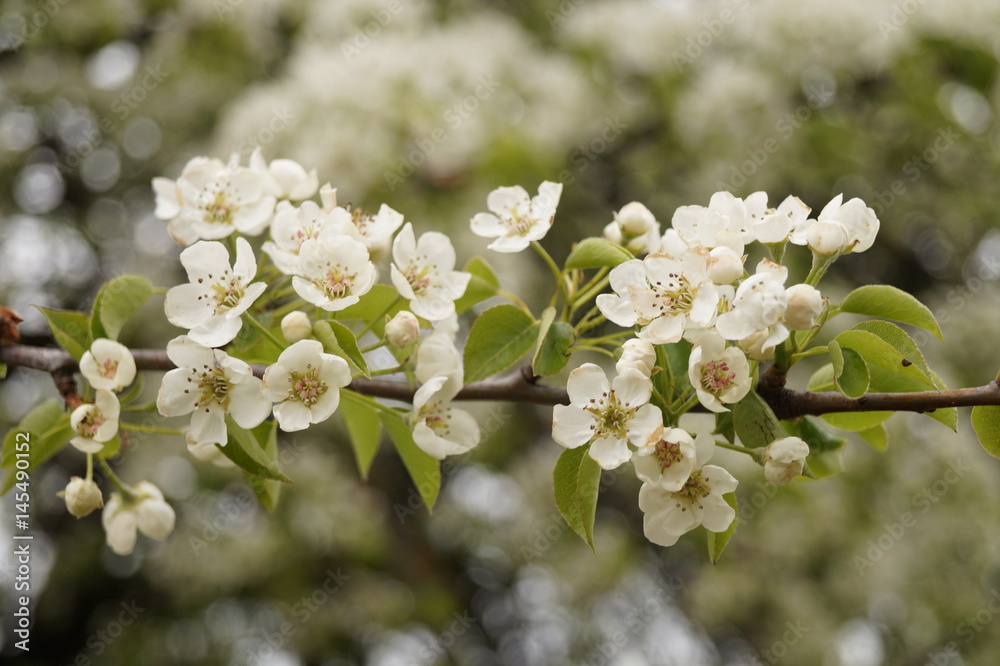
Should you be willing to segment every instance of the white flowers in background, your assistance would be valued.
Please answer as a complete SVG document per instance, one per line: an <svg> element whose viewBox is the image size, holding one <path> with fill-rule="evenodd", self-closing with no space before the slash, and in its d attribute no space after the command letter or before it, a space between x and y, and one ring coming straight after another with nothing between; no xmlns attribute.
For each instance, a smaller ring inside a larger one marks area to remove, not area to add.
<svg viewBox="0 0 1000 666"><path fill-rule="evenodd" d="M357 303L362 295L370 290L377 277L375 268L363 243L345 236L325 237L307 240L300 247L298 273L292 280L293 287L297 294L305 300L327 311L338 311Z"/></svg>
<svg viewBox="0 0 1000 666"><path fill-rule="evenodd" d="M786 289L787 308L784 317L784 322L790 330L807 330L812 329L823 310L823 298L819 290L807 284L798 284Z"/></svg>
<svg viewBox="0 0 1000 666"><path fill-rule="evenodd" d="M394 262L391 267L391 279L401 296L410 301L410 308L416 315L432 321L439 321L455 313L454 301L463 295L471 278L471 274L454 270L456 260L455 251L449 238L440 232L428 232L421 235L420 239L416 241L411 223L407 223L394 240L392 252Z"/></svg>
<svg viewBox="0 0 1000 666"><path fill-rule="evenodd" d="M656 360L655 349L651 343L637 338L633 338L625 342L622 346L622 354L616 364L616 372L620 373L630 368L638 371L648 378L652 373Z"/></svg>
<svg viewBox="0 0 1000 666"><path fill-rule="evenodd" d="M165 501L162 493L155 485L143 480L132 489L134 496L126 499L119 493L113 493L104 508L102 519L108 545L118 555L129 555L134 549L137 537L137 530L156 540L163 540L173 531L175 520L174 510Z"/></svg>
<svg viewBox="0 0 1000 666"><path fill-rule="evenodd" d="M598 295L596 303L602 314L614 323L627 328L637 324L644 326L637 337L655 344L677 343L686 328L704 328L710 326L716 316L720 293L710 279L706 252L688 252L679 260L667 254L650 254L645 259L628 261L614 268L609 275L610 284L615 293Z"/></svg>
<svg viewBox="0 0 1000 666"><path fill-rule="evenodd" d="M751 390L751 381L749 364L743 351L736 347L725 347L725 339L714 333L708 332L701 335L697 340L689 358L689 381L695 389L700 403L712 412L724 412L730 410L723 403L733 404L740 401Z"/></svg>
<svg viewBox="0 0 1000 666"><path fill-rule="evenodd" d="M215 444L226 445L227 439L226 413L240 426L247 429L259 425L271 411L271 403L263 396L261 380L253 376L251 369L245 362L231 357L223 351L206 347L197 343L186 336L180 336L170 341L166 347L167 357L178 367L164 376L157 398L157 406L161 415L171 417L192 413L191 425L186 434L186 442L191 449Z"/></svg>
<svg viewBox="0 0 1000 666"><path fill-rule="evenodd" d="M791 238L792 242L799 245L807 245L817 254L829 256L849 252L863 252L871 247L879 229L880 223L874 211L858 198L854 198L843 204L843 194L838 194L821 211L817 218L806 220Z"/></svg>
<svg viewBox="0 0 1000 666"><path fill-rule="evenodd" d="M764 472L766 480L775 485L786 485L802 473L809 450L808 444L799 437L785 437L774 441L768 445L764 464Z"/></svg>
<svg viewBox="0 0 1000 666"><path fill-rule="evenodd" d="M663 432L659 440L648 442L638 448L631 458L637 477L644 482L648 483L670 492L680 491L698 464L699 450L702 458L707 459L715 445L710 436L699 435L697 441L685 430L678 428L667 428Z"/></svg>
<svg viewBox="0 0 1000 666"><path fill-rule="evenodd" d="M133 355L124 344L104 338L95 339L90 348L80 359L79 366L81 372L93 388L114 391L119 391L133 382L136 374L136 367Z"/></svg>
<svg viewBox="0 0 1000 666"><path fill-rule="evenodd" d="M63 490L58 495L64 498L68 512L76 518L86 517L96 509L104 506L103 498L100 488L92 480L74 476Z"/></svg>
<svg viewBox="0 0 1000 666"><path fill-rule="evenodd" d="M787 242L792 234L804 224L811 209L798 198L790 195L775 209L767 209L767 194L763 192L755 192L746 199L745 203L748 213L744 239L748 242L755 240L765 244L775 244Z"/></svg>
<svg viewBox="0 0 1000 666"><path fill-rule="evenodd" d="M283 351L275 362L265 370L262 385L264 398L274 403L273 412L280 428L287 432L304 430L311 424L321 423L330 417L337 409L340 399L339 389L350 384L351 373L346 361L336 356L324 353L322 344L315 340L300 340Z"/></svg>
<svg viewBox="0 0 1000 666"><path fill-rule="evenodd" d="M276 203L275 196L268 193L274 186L269 175L258 170L239 166L238 155L233 154L228 166L216 158L196 157L189 161L176 181L160 177L153 179L152 183L156 198L155 216L168 221L168 232L180 245L189 245L201 239L211 240L224 238L237 231L251 236L260 234L269 225Z"/></svg>
<svg viewBox="0 0 1000 666"><path fill-rule="evenodd" d="M180 252L180 261L185 268L190 282L171 288L167 293L164 308L168 321L176 326L189 329L188 336L195 342L210 347L222 346L233 340L242 328L241 316L267 288L264 282L250 283L257 271L256 259L248 242L242 238L236 238L236 259L231 269L229 263L229 254L224 245L214 241L200 241Z"/></svg>
<svg viewBox="0 0 1000 666"><path fill-rule="evenodd" d="M662 415L657 407L649 403L652 390L651 381L638 370L629 368L618 374L610 385L603 370L595 364L587 363L572 371L568 379L567 390L571 401L571 405L555 405L553 412L553 440L568 449L590 444L589 454L603 469L614 469L631 458L628 442L639 447L658 440L663 430Z"/></svg>
<svg viewBox="0 0 1000 666"><path fill-rule="evenodd" d="M622 207L614 216L614 220L605 227L603 232L606 239L617 244L622 245L635 255L657 252L660 248L659 224L647 207L638 202L632 202Z"/></svg>
<svg viewBox="0 0 1000 666"><path fill-rule="evenodd" d="M95 453L102 450L105 443L113 439L119 428L120 404L116 395L109 390L97 389L94 403L81 405L72 412L70 424L75 434L70 442L74 447L86 453Z"/></svg>
<svg viewBox="0 0 1000 666"><path fill-rule="evenodd" d="M261 149L257 148L251 156L249 162L250 168L266 176L266 188L268 194L280 198L298 201L310 198L317 192L318 184L318 177L315 169L308 172L298 163L289 159L275 159L268 164L264 158Z"/></svg>
<svg viewBox="0 0 1000 666"><path fill-rule="evenodd" d="M494 251L509 253L518 252L528 247L531 241L537 241L544 237L551 226L562 193L562 184L545 181L539 186L538 195L531 198L521 186L501 187L494 190L487 196L487 206L491 212L478 213L471 220L471 230L478 236L497 239L487 246Z"/></svg>
<svg viewBox="0 0 1000 666"><path fill-rule="evenodd" d="M308 316L303 311L294 311L289 313L282 318L280 326L283 335L288 342L292 344L311 337L312 333L312 325Z"/></svg>
<svg viewBox="0 0 1000 666"><path fill-rule="evenodd" d="M719 316L716 322L716 330L727 340L743 340L764 329L770 329L768 337L761 343L762 347L774 346L788 338L788 330L780 321L787 309L787 299L784 284L788 272L787 268L778 265L768 259L763 259L757 266L756 273L745 280L738 287L731 305L731 310Z"/></svg>
<svg viewBox="0 0 1000 666"><path fill-rule="evenodd" d="M691 473L678 491L668 491L658 484L644 483L639 491L639 506L644 514L644 535L652 542L662 546L673 546L682 535L701 525L711 532L724 532L735 518L735 511L722 496L734 491L739 483L726 469L712 465L705 465Z"/></svg>
<svg viewBox="0 0 1000 666"><path fill-rule="evenodd" d="M396 348L404 348L414 343L419 338L419 322L416 316L411 312L402 310L386 323L385 330L385 338L389 345Z"/></svg>

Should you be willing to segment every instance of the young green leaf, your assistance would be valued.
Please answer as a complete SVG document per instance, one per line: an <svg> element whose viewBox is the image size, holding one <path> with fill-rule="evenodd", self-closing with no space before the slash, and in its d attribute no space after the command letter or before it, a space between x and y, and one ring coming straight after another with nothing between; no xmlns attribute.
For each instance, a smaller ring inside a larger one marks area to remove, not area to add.
<svg viewBox="0 0 1000 666"><path fill-rule="evenodd" d="M839 390L848 397L857 398L865 394L869 386L870 378L867 365L861 355L852 349L842 349L837 340L832 340L828 346L828 352L831 358L834 370L835 382Z"/></svg>
<svg viewBox="0 0 1000 666"><path fill-rule="evenodd" d="M888 442L888 432L885 426L880 424L876 427L858 432L858 435L876 450L883 451L887 448Z"/></svg>
<svg viewBox="0 0 1000 666"><path fill-rule="evenodd" d="M821 418L833 427L843 430L855 432L862 432L879 426L891 417L895 413L890 411L872 411L868 412L850 412L825 414Z"/></svg>
<svg viewBox="0 0 1000 666"><path fill-rule="evenodd" d="M624 262L635 258L628 250L607 240L599 238L588 238L574 245L566 262L566 269L584 269L606 267L614 267Z"/></svg>
<svg viewBox="0 0 1000 666"><path fill-rule="evenodd" d="M462 314L475 305L495 295L500 288L500 281L493 269L486 260L481 257L477 256L469 260L462 270L472 275L465 292L455 303L457 313Z"/></svg>
<svg viewBox="0 0 1000 666"><path fill-rule="evenodd" d="M726 531L719 533L708 531L708 546L709 556L712 564L717 564L721 556L723 551L736 530L739 514L739 510L735 493L725 493L722 498L738 513Z"/></svg>
<svg viewBox="0 0 1000 666"><path fill-rule="evenodd" d="M0 495L4 494L16 484L16 464L19 459L27 460L27 467L24 471L29 471L48 460L72 439L74 433L70 425L70 415L64 411L60 402L54 399L39 404L24 417L19 424L10 430L4 438L0 468L5 470L2 485L0 485ZM20 459L17 454L22 454Z"/></svg>
<svg viewBox="0 0 1000 666"><path fill-rule="evenodd" d="M246 477L251 488L259 501L266 511L273 512L276 508L279 501L282 485L280 481L266 478L253 474L247 473ZM254 435L262 445L265 456L270 460L277 461L278 454L277 435L277 426L275 422L266 422L254 429Z"/></svg>
<svg viewBox="0 0 1000 666"><path fill-rule="evenodd" d="M809 446L810 452L806 462L809 470L815 478L823 478L837 474L843 471L842 452L846 439L830 432L823 428L819 421L807 416L796 421L790 430L793 435L797 434Z"/></svg>
<svg viewBox="0 0 1000 666"><path fill-rule="evenodd" d="M276 450L273 459L265 450L270 432L266 429L270 427L267 422L251 430L247 430L237 425L231 418L227 417L228 442L226 446L217 446L224 455L249 474L264 478L289 483L293 481L281 471L277 461Z"/></svg>
<svg viewBox="0 0 1000 666"><path fill-rule="evenodd" d="M354 334L348 327L336 321L329 320L327 321L317 321L313 326L313 332L317 339L322 342L326 350L343 358L352 366L365 377L371 377L367 362L361 352Z"/></svg>
<svg viewBox="0 0 1000 666"><path fill-rule="evenodd" d="M47 322L57 343L77 361L89 350L93 340L91 333L91 317L85 313L76 311L58 310L36 306Z"/></svg>
<svg viewBox="0 0 1000 666"><path fill-rule="evenodd" d="M851 329L838 335L835 339L841 348L854 350L864 359L870 374L870 390L878 392L910 392L936 389L935 384L923 371L919 366L908 359L890 344L876 335L867 331Z"/></svg>
<svg viewBox="0 0 1000 666"><path fill-rule="evenodd" d="M561 453L553 471L554 498L558 509L568 525L594 550L593 533L596 507L601 475L601 468L589 455L589 445L571 449L567 449Z"/></svg>
<svg viewBox="0 0 1000 666"><path fill-rule="evenodd" d="M425 504L428 509L428 513L432 513L437 498L440 490L441 480L439 461L420 449L413 440L411 431L409 426L399 414L383 411L379 412L383 424L401 459Z"/></svg>
<svg viewBox="0 0 1000 666"><path fill-rule="evenodd" d="M378 410L374 408L350 390L341 390L341 402L339 411L345 423L355 456L359 474L363 479L367 479L370 468L379 447L382 428Z"/></svg>
<svg viewBox="0 0 1000 666"><path fill-rule="evenodd" d="M137 275L124 275L108 281L101 289L95 299L91 319L92 334L94 339L102 337L117 340L122 328L137 312L153 292L153 285L147 278Z"/></svg>
<svg viewBox="0 0 1000 666"><path fill-rule="evenodd" d="M563 369L569 360L569 351L575 340L575 332L573 327L565 322L553 322L557 311L551 307L544 311L540 320L538 336L537 348L532 361L532 370L536 376L549 376L557 373Z"/></svg>
<svg viewBox="0 0 1000 666"><path fill-rule="evenodd" d="M930 310L913 296L897 288L886 285L867 285L851 291L840 306L840 311L893 320L914 325L924 329L941 339L943 338L939 324Z"/></svg>
<svg viewBox="0 0 1000 666"><path fill-rule="evenodd" d="M342 321L349 320L359 320L366 323L373 322L371 329L379 337L383 336L387 316L391 317L400 311L408 307L407 301L401 298L394 287L382 284L374 284L370 291L360 297L359 302L342 310L337 313L337 319Z"/></svg>
<svg viewBox="0 0 1000 666"><path fill-rule="evenodd" d="M992 456L1000 458L1000 406L977 406L972 408L971 421L978 439L984 450Z"/></svg>
<svg viewBox="0 0 1000 666"><path fill-rule="evenodd" d="M752 390L742 400L732 406L732 414L734 429L737 436L746 448L758 448L766 446L774 440L785 436L784 429L772 410L756 391Z"/></svg>
<svg viewBox="0 0 1000 666"><path fill-rule="evenodd" d="M525 355L533 346L537 338L539 325L532 317L516 306L505 304L492 307L481 314L472 325L464 351L465 384L487 378L510 367Z"/></svg>

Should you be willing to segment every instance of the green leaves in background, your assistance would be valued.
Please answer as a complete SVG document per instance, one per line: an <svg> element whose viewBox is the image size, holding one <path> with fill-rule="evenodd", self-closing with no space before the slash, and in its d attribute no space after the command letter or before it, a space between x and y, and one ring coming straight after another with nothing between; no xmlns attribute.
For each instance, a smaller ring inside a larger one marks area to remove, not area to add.
<svg viewBox="0 0 1000 666"><path fill-rule="evenodd" d="M568 257L565 265L566 269L584 269L606 267L613 267L635 258L628 250L607 240L599 238L587 238L575 244Z"/></svg>
<svg viewBox="0 0 1000 666"><path fill-rule="evenodd" d="M930 310L913 296L897 288L886 285L867 285L851 291L840 306L841 311L892 320L917 326L926 330L940 339L944 339L939 324Z"/></svg>
<svg viewBox="0 0 1000 666"><path fill-rule="evenodd" d="M467 384L487 378L510 367L526 354L534 345L538 337L539 324L528 314L516 306L503 304L488 309L477 318L471 327L464 352L465 383Z"/></svg>
<svg viewBox="0 0 1000 666"><path fill-rule="evenodd" d="M556 374L564 368L570 359L570 350L575 340L575 332L573 326L565 322L555 322L556 311L555 307L549 307L543 313L539 323L537 346L532 362L532 370L535 375L544 377Z"/></svg>
<svg viewBox="0 0 1000 666"><path fill-rule="evenodd" d="M382 410L380 416L383 424L401 459L430 513L433 509L440 490L441 480L439 461L432 457L417 446L413 440L410 427L400 414Z"/></svg>
<svg viewBox="0 0 1000 666"><path fill-rule="evenodd" d="M785 431L781 424L770 407L759 395L755 390L751 390L742 400L732 406L732 417L735 433L746 448L758 448L767 446L774 440L785 436Z"/></svg>
<svg viewBox="0 0 1000 666"><path fill-rule="evenodd" d="M153 285L147 278L137 275L124 275L106 282L96 296L91 317L91 332L94 339L102 337L117 340L122 329L142 306L153 292Z"/></svg>
<svg viewBox="0 0 1000 666"><path fill-rule="evenodd" d="M72 356L78 362L85 352L89 350L93 340L91 330L91 317L85 313L77 311L57 310L36 306L37 310L43 315L57 343Z"/></svg>
<svg viewBox="0 0 1000 666"><path fill-rule="evenodd" d="M594 549L593 533L596 508L602 468L589 456L589 445L563 451L557 461L553 473L554 495L556 505L568 525Z"/></svg>
<svg viewBox="0 0 1000 666"><path fill-rule="evenodd" d="M356 370L366 377L370 377L370 372L366 361L361 352L354 334L348 327L336 321L330 320L328 321L317 321L313 326L313 333L327 351L343 358Z"/></svg>
<svg viewBox="0 0 1000 666"><path fill-rule="evenodd" d="M4 438L0 467L4 470L3 482L0 486L0 495L4 494L16 484L17 453L27 453L28 466L25 471L30 471L49 459L70 441L74 434L70 424L70 415L64 411L60 402L54 399L39 404L26 415L19 424L10 430ZM18 443L27 441L27 447L21 445L22 450L18 450ZM23 435L19 437L20 432L26 434L27 438Z"/></svg>

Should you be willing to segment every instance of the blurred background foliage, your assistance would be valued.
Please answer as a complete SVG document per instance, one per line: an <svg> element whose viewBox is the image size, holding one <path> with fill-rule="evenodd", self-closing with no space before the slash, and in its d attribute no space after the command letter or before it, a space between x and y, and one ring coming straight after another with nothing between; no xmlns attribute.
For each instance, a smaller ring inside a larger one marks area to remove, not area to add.
<svg viewBox="0 0 1000 666"><path fill-rule="evenodd" d="M1000 244L997 213L1000 4L992 2L734 0L730 2L547 0L531 3L460 0L89 0L2 0L0 15L0 301L25 315L24 336L45 345L45 327L31 305L84 308L102 281L125 272L142 272L164 287L179 281L178 251L152 212L151 177L175 177L190 156L252 152L298 160L338 187L341 202L394 206L418 228L450 231L464 259L486 250L465 226L496 185L559 180L566 184L555 227L544 242L558 258L580 237L598 234L615 209L634 199L645 202L666 226L677 205L704 204L715 190L768 191L774 204L793 192L818 211L836 193L863 198L879 212L883 227L873 250L841 261L826 282L835 299L857 284L886 281L921 296L940 317L947 343L918 337L931 361L952 386L986 383L998 367ZM607 475L598 514L595 557L560 521L551 498L551 469L559 450L549 438L549 409L477 404L486 437L476 452L445 464L442 498L430 517L393 454L382 452L367 483L359 479L343 434L336 426L283 440L283 462L294 479L273 516L260 510L239 474L193 459L176 439L133 437L118 467L127 480L150 478L178 508L178 531L164 544L146 540L126 559L110 554L95 516L77 522L55 495L84 462L68 449L34 477L34 627L28 664L378 664L814 664L848 666L1000 664L1000 515L996 512L1000 466L974 443L964 414L958 435L917 414L894 417L890 449L876 453L855 437L844 450L845 476L768 490L759 471L721 451L718 456L740 479L741 527L718 566L708 564L701 530L665 550L643 540L636 482L627 467ZM49 378L14 370L0 386L0 420L10 424L53 388ZM543 298L533 286L546 275L531 257L491 257L509 290ZM123 338L131 346L160 346L173 335L155 301ZM3 559L3 604L10 609L14 563ZM792 281L805 275L804 256L794 254ZM15 657L6 616L2 656Z"/></svg>

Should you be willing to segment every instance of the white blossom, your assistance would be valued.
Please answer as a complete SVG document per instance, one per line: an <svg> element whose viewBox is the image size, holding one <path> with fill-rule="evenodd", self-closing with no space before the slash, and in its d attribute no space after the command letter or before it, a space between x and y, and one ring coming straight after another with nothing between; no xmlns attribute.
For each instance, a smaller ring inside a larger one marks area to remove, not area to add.
<svg viewBox="0 0 1000 666"><path fill-rule="evenodd" d="M275 159L268 164L263 157L261 149L257 148L252 154L249 162L250 168L266 176L266 188L267 194L280 198L299 201L310 198L317 192L318 184L318 177L315 169L308 172L298 163L289 159Z"/></svg>
<svg viewBox="0 0 1000 666"><path fill-rule="evenodd" d="M330 417L337 409L340 399L339 389L350 384L352 374L345 360L323 352L323 345L315 340L300 340L283 351L275 362L265 370L262 384L263 394L269 401L277 403L272 410L280 428L287 432L304 430L311 424L321 423Z"/></svg>
<svg viewBox="0 0 1000 666"><path fill-rule="evenodd" d="M749 359L760 361L765 361L769 360L773 357L776 343L768 342L775 336L771 328L766 328L755 332L749 336L737 341L737 346L744 351Z"/></svg>
<svg viewBox="0 0 1000 666"><path fill-rule="evenodd" d="M712 412L721 412L730 411L722 403L732 404L740 401L751 390L751 381L749 364L743 351L736 347L726 347L724 339L716 334L709 332L699 337L689 357L689 381L696 391L700 403Z"/></svg>
<svg viewBox="0 0 1000 666"><path fill-rule="evenodd" d="M823 310L823 299L819 290L807 284L798 284L786 289L787 308L784 317L784 322L790 330L807 330L814 327L818 318Z"/></svg>
<svg viewBox="0 0 1000 666"><path fill-rule="evenodd" d="M343 208L321 209L315 202L305 201L296 208L285 202L280 203L271 226L271 239L263 244L261 249L270 257L275 266L284 274L291 276L299 272L299 254L303 243L311 239L317 239L325 231L332 228L335 234L348 234L352 227L349 214Z"/></svg>
<svg viewBox="0 0 1000 666"><path fill-rule="evenodd" d="M660 226L651 212L642 204L638 202L630 202L614 215L614 220L604 228L604 237L610 241L623 246L635 255L650 253L660 251L660 237L659 232Z"/></svg>
<svg viewBox="0 0 1000 666"><path fill-rule="evenodd" d="M713 532L724 532L735 518L735 511L725 500L723 496L736 490L737 480L725 469L712 465L706 465L692 472L681 488L676 491L665 490L662 486L644 482L639 493L639 506L644 514L644 535L652 542L662 546L673 546L681 536L700 525Z"/></svg>
<svg viewBox="0 0 1000 666"><path fill-rule="evenodd" d="M620 373L629 368L636 370L648 378L651 374L656 362L656 356L654 347L649 341L634 338L625 342L622 346L622 354L616 364L616 372Z"/></svg>
<svg viewBox="0 0 1000 666"><path fill-rule="evenodd" d="M83 354L79 363L80 371L93 388L114 391L118 391L132 383L136 374L136 367L133 355L124 344L104 338L97 338L92 344L89 350Z"/></svg>
<svg viewBox="0 0 1000 666"><path fill-rule="evenodd" d="M729 247L739 255L743 254L744 247L743 234L748 216L746 206L742 199L738 198L727 192L717 192L712 196L708 207L693 205L678 207L672 219L672 227L677 230L682 240L690 246L701 246L711 249L722 246Z"/></svg>
<svg viewBox="0 0 1000 666"><path fill-rule="evenodd" d="M699 450L702 458L707 458L714 446L711 436L699 435L696 441L686 430L678 428L666 428L658 440L648 442L638 447L631 459L638 479L667 491L675 492L681 490L693 471L698 467Z"/></svg>
<svg viewBox="0 0 1000 666"><path fill-rule="evenodd" d="M65 489L58 494L65 499L68 512L76 518L86 517L96 509L104 506L103 498L100 488L92 480L74 476L67 485Z"/></svg>
<svg viewBox="0 0 1000 666"><path fill-rule="evenodd" d="M180 245L189 245L201 239L211 240L224 238L237 231L247 235L258 235L267 227L274 211L276 198L267 191L273 187L268 176L256 169L238 166L238 155L233 155L228 166L216 158L196 157L188 162L177 181L155 177L152 182L156 198L155 216L168 221L168 232Z"/></svg>
<svg viewBox="0 0 1000 666"><path fill-rule="evenodd" d="M480 432L477 421L466 411L452 406L451 401L461 387L460 378L456 383L454 375L437 375L422 384L415 393L410 421L414 442L424 451L433 457L440 460L449 455L461 454L475 447L480 442Z"/></svg>
<svg viewBox="0 0 1000 666"><path fill-rule="evenodd" d="M166 503L160 490L151 483L144 481L139 483L133 488L134 496L126 499L119 493L113 493L106 505L102 514L102 521L106 534L107 543L115 553L125 556L134 550L137 537L137 530L154 539L163 540L173 531L176 516L173 509Z"/></svg>
<svg viewBox="0 0 1000 666"><path fill-rule="evenodd" d="M605 317L622 327L631 327L638 324L643 327L637 337L655 344L673 343L680 340L685 328L702 328L710 326L716 315L720 294L710 278L706 252L688 252L679 260L669 255L659 253L648 255L644 260L630 260L614 268L609 275L610 284L615 293L598 295L596 303Z"/></svg>
<svg viewBox="0 0 1000 666"><path fill-rule="evenodd" d="M780 322L786 310L787 304L784 282L787 278L787 268L778 265L768 259L763 259L757 266L756 273L743 281L738 287L729 312L719 315L716 324L717 331L727 340L740 340L746 338L763 329L771 329L771 333L761 346L773 346L788 338L788 331Z"/></svg>
<svg viewBox="0 0 1000 666"><path fill-rule="evenodd" d="M236 238L236 260L231 269L229 254L224 245L214 241L200 241L180 252L180 260L188 275L189 283L172 287L167 293L164 308L168 321L176 326L189 329L188 336L197 343L210 347L222 346L233 340L242 328L241 316L268 287L264 282L251 283L257 271L256 259L248 242L242 238Z"/></svg>
<svg viewBox="0 0 1000 666"><path fill-rule="evenodd" d="M171 417L192 413L191 425L186 434L186 442L191 449L215 444L224 445L228 442L225 417L228 413L239 426L249 429L258 425L271 413L271 403L263 396L261 380L253 376L251 369L245 362L231 357L223 351L198 344L187 336L179 336L169 342L166 349L168 358L178 367L164 376L157 398L157 406L161 415Z"/></svg>
<svg viewBox="0 0 1000 666"><path fill-rule="evenodd" d="M854 198L843 204L843 194L838 194L821 211L817 218L806 220L792 236L790 241L799 245L807 245L818 254L829 256L847 252L863 252L871 247L879 230L880 223L874 211L858 198Z"/></svg>
<svg viewBox="0 0 1000 666"><path fill-rule="evenodd" d="M471 230L478 236L495 239L487 248L500 252L518 252L528 247L531 241L537 241L544 237L551 226L561 196L562 184L546 181L539 186L538 195L530 199L525 189L519 186L497 188L487 196L487 206L491 212L478 213L471 219Z"/></svg>
<svg viewBox="0 0 1000 666"><path fill-rule="evenodd" d="M411 312L402 310L386 323L385 330L385 339L392 347L399 348L404 348L414 343L419 338L419 322L416 316Z"/></svg>
<svg viewBox="0 0 1000 666"><path fill-rule="evenodd" d="M311 337L312 333L312 324L308 316L303 311L293 311L283 317L280 324L282 333L286 340L291 344Z"/></svg>
<svg viewBox="0 0 1000 666"><path fill-rule="evenodd" d="M348 209L352 225L368 249L373 261L379 261L388 254L393 235L404 223L404 216L385 204L382 204L376 214L371 214L360 208L354 208Z"/></svg>
<svg viewBox="0 0 1000 666"><path fill-rule="evenodd" d="M783 243L789 240L793 232L803 225L811 209L795 196L789 196L776 208L767 209L767 194L763 192L755 192L747 198L745 202L749 216L746 224L744 240L772 244Z"/></svg>
<svg viewBox="0 0 1000 666"><path fill-rule="evenodd" d="M327 311L338 311L357 303L362 295L368 292L374 284L377 276L375 268L363 243L345 236L325 237L307 240L300 247L298 274L293 277L292 284L297 294L307 301Z"/></svg>
<svg viewBox="0 0 1000 666"><path fill-rule="evenodd" d="M744 257L728 246L719 246L709 251L708 265L710 279L716 284L721 285L730 284L743 277L744 273Z"/></svg>
<svg viewBox="0 0 1000 666"><path fill-rule="evenodd" d="M808 444L799 437L785 437L774 441L768 445L764 465L764 472L766 480L775 485L786 485L802 473L809 450Z"/></svg>
<svg viewBox="0 0 1000 666"><path fill-rule="evenodd" d="M437 232L428 232L421 235L420 239L416 241L411 223L407 223L394 240L392 252L394 262L391 267L391 279L401 296L410 301L410 309L417 315L431 321L441 320L455 313L454 301L463 295L471 278L471 274L453 270L456 262L455 252L450 239L444 234Z"/></svg>
<svg viewBox="0 0 1000 666"><path fill-rule="evenodd" d="M114 438L119 428L120 404L117 397L113 392L103 389L97 389L94 403L81 405L72 412L70 423L75 436L69 442L76 448L86 453L96 453L102 450L105 443Z"/></svg>
<svg viewBox="0 0 1000 666"><path fill-rule="evenodd" d="M663 431L662 416L658 408L649 403L652 390L651 381L638 370L628 368L616 376L610 385L603 370L595 364L587 363L572 371L569 375L567 389L571 401L571 405L555 405L553 412L553 440L568 449L590 444L589 454L603 469L614 469L631 458L628 442L638 447L657 441Z"/></svg>

